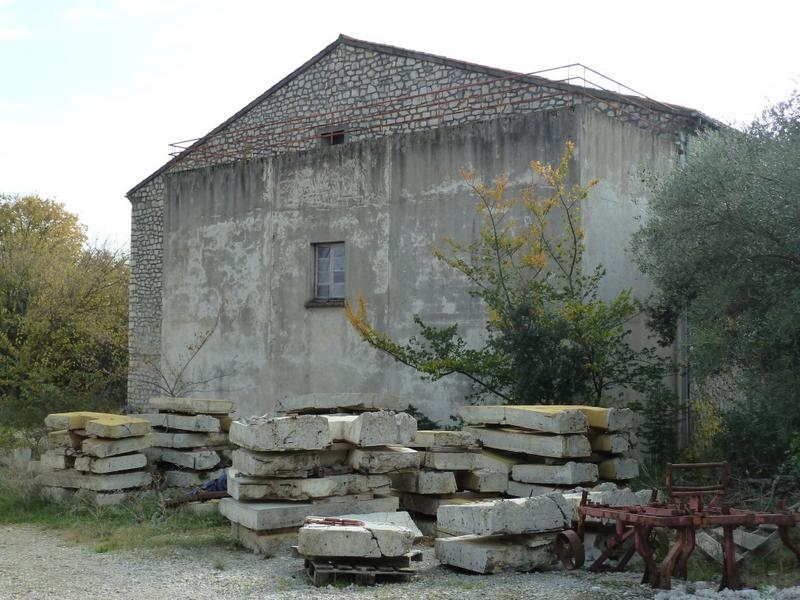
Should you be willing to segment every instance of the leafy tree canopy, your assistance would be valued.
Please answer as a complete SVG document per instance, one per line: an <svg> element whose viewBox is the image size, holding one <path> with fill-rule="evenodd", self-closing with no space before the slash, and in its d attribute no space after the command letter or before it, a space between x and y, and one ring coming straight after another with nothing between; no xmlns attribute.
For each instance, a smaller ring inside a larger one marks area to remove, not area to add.
<svg viewBox="0 0 800 600"><path fill-rule="evenodd" d="M90 408L103 409L119 408L124 402L125 387L129 268L126 255L88 242L85 229L61 204L34 196L0 196L0 423L8 427L26 429L41 426L44 415L55 410Z"/></svg>
<svg viewBox="0 0 800 600"><path fill-rule="evenodd" d="M666 342L674 338L677 315L684 313L688 317L691 369L700 381L716 375L735 373L746 400L731 404L723 418L726 424L718 438L720 452L755 471L781 464L800 425L800 402L796 401L800 383L800 257L800 95L796 92L791 98L772 107L743 130L727 129L705 132L692 141L686 165L658 183L650 218L635 237L634 248L642 268L654 279L659 291L649 311Z"/></svg>

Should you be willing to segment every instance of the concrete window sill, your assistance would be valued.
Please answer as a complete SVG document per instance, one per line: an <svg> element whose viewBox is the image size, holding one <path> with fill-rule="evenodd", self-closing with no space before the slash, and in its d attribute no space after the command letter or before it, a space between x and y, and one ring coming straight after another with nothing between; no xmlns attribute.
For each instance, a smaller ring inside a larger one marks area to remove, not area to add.
<svg viewBox="0 0 800 600"><path fill-rule="evenodd" d="M340 307L344 307L345 301L344 299L313 299L305 302L305 308L323 308Z"/></svg>

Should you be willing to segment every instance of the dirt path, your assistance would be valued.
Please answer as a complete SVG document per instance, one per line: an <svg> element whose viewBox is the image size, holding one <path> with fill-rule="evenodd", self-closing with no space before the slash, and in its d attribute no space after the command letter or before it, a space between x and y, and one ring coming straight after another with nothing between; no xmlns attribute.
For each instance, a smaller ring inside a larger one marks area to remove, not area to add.
<svg viewBox="0 0 800 600"><path fill-rule="evenodd" d="M454 572L437 564L433 559L431 549L425 549L426 560L420 565L420 574L410 583L380 585L372 588L346 587L313 588L306 580L300 559L279 557L266 560L248 552L215 547L128 552L96 553L89 548L65 541L55 533L28 526L2 526L0 530L0 598L27 599L53 598L68 599L109 598L184 599L261 598L265 599L374 598L407 600L493 598L502 599L595 600L625 598L638 599L653 598L653 592L638 585L638 575L632 573L612 575L549 573L478 576Z"/></svg>

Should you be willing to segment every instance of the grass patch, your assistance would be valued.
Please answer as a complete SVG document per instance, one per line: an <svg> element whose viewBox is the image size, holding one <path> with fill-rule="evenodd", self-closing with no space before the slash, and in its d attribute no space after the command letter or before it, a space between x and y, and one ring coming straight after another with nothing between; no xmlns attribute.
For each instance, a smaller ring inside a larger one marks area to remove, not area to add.
<svg viewBox="0 0 800 600"><path fill-rule="evenodd" d="M51 502L42 497L40 488L34 481L34 474L24 469L0 469L0 525L26 524L39 526L57 531L68 540L89 545L98 553L146 548L196 548L212 546L236 546L229 538L229 524L220 514L197 515L184 508L166 510L163 505L163 496L159 490L140 492L130 499L115 506L97 506L90 496L77 495L65 502Z"/></svg>

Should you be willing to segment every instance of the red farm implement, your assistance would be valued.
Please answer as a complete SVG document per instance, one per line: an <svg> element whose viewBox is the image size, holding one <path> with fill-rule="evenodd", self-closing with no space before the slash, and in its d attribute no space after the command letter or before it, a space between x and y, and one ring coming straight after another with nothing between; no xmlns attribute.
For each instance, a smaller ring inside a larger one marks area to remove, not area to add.
<svg viewBox="0 0 800 600"><path fill-rule="evenodd" d="M734 532L739 527L771 526L776 529L781 541L800 559L800 550L789 537L789 530L800 521L800 512L787 510L780 504L775 512L761 512L731 508L723 503L727 490L730 469L727 463L668 464L667 475L667 489L671 502L657 503L655 489L647 505L614 507L589 501L585 491L581 501L577 531L568 530L557 537L557 549L564 565L569 569L579 568L584 562L583 538L587 519L597 519L615 523L615 533L602 553L588 569L595 571L608 568L611 556L621 556L613 569L622 571L636 552L644 560L645 570L642 581L656 588L671 589L671 576L686 577L688 561L696 546L696 536L698 530L722 529L722 577L720 588L739 589L743 587L737 572ZM651 532L657 528L674 529L677 537L659 566L656 562L649 540ZM702 472L719 472L719 481L709 485L675 484L674 477L677 472Z"/></svg>

